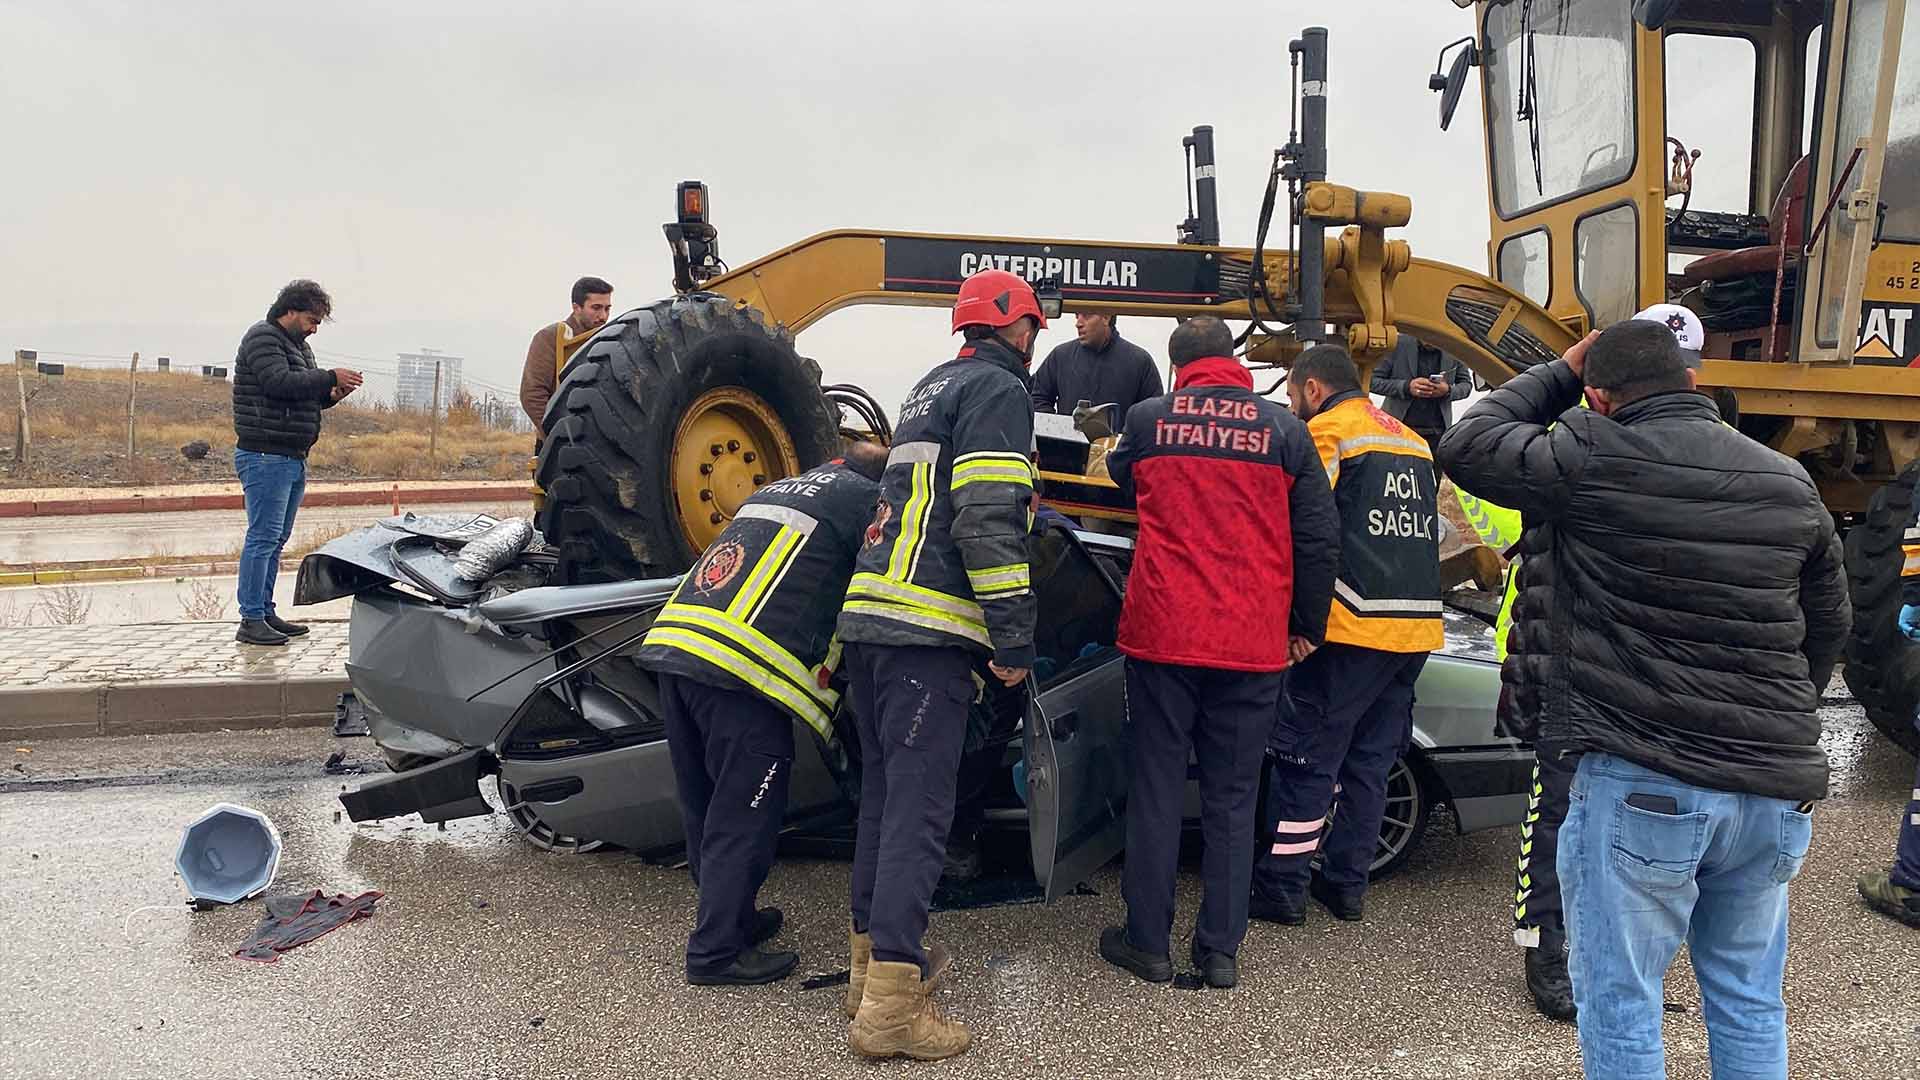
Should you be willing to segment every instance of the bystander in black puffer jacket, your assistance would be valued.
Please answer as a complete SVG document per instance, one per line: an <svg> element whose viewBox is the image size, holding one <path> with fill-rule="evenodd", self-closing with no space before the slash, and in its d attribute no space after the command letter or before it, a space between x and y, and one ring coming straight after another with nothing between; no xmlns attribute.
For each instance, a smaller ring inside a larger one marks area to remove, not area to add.
<svg viewBox="0 0 1920 1080"><path fill-rule="evenodd" d="M1850 610L1833 520L1801 465L1722 425L1712 400L1691 391L1651 395L1605 416L1577 407L1583 383L1563 360L1528 370L1494 391L1442 437L1438 454L1448 476L1469 493L1521 511L1524 523L1519 590L1503 679L1509 689L1505 722L1536 721L1535 739L1618 756L1694 785L1798 801L1824 797L1829 774L1815 710L1849 627Z"/></svg>
<svg viewBox="0 0 1920 1080"><path fill-rule="evenodd" d="M232 396L233 415L238 449L304 459L320 433L321 411L334 405L331 394L337 380L331 370L317 368L310 346L268 319L252 325L243 337L236 357Z"/></svg>

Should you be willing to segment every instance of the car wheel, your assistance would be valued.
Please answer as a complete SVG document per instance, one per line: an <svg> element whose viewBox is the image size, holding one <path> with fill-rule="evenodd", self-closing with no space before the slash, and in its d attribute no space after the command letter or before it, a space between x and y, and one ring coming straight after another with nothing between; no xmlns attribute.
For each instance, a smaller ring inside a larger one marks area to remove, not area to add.
<svg viewBox="0 0 1920 1080"><path fill-rule="evenodd" d="M1387 777L1385 808L1375 857L1370 869L1370 880L1380 880L1398 871L1423 839L1431 812L1432 789L1423 779L1418 764L1404 755L1394 764Z"/></svg>
<svg viewBox="0 0 1920 1080"><path fill-rule="evenodd" d="M541 819L533 805L522 800L513 786L503 779L496 777L497 803L526 841L542 850L558 854L585 854L603 847L603 841L586 841L559 833Z"/></svg>

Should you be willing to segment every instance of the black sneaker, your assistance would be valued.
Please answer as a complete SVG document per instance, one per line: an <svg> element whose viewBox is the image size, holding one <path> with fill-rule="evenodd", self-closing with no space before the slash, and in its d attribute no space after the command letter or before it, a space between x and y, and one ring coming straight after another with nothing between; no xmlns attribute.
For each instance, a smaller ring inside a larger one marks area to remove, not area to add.
<svg viewBox="0 0 1920 1080"><path fill-rule="evenodd" d="M277 614L269 613L265 618L264 622L274 630L287 637L294 637L309 634L309 626L288 622L279 618Z"/></svg>
<svg viewBox="0 0 1920 1080"><path fill-rule="evenodd" d="M1229 990L1237 985L1237 962L1235 957L1219 952L1203 951L1197 941L1192 945L1191 954L1192 963L1200 972L1209 987Z"/></svg>
<svg viewBox="0 0 1920 1080"><path fill-rule="evenodd" d="M1173 980L1173 968L1170 957L1165 954L1153 955L1137 948L1129 942L1124 927L1113 926L1103 929L1099 941L1099 953L1105 960L1132 973L1141 979L1153 983L1164 983Z"/></svg>
<svg viewBox="0 0 1920 1080"><path fill-rule="evenodd" d="M732 985L760 985L779 981L791 973L797 965L798 953L789 951L768 952L750 948L739 953L730 965L717 971L706 973L686 972L687 984L699 986Z"/></svg>
<svg viewBox="0 0 1920 1080"><path fill-rule="evenodd" d="M1289 926L1306 925L1307 917L1304 900L1273 898L1256 893L1249 899L1249 919Z"/></svg>
<svg viewBox="0 0 1920 1080"><path fill-rule="evenodd" d="M1550 1019L1562 1022L1576 1022L1577 1013L1564 945L1543 937L1539 946L1525 950L1525 969L1527 985L1539 1012Z"/></svg>
<svg viewBox="0 0 1920 1080"><path fill-rule="evenodd" d="M1308 890L1311 897L1327 908L1329 912L1342 921L1359 921L1363 918L1364 908L1363 894L1342 892L1327 884L1324 878L1316 876L1311 880Z"/></svg>
<svg viewBox="0 0 1920 1080"><path fill-rule="evenodd" d="M235 640L239 643L260 646L285 646L289 640L288 636L280 632L263 620L243 620L240 624Z"/></svg>
<svg viewBox="0 0 1920 1080"><path fill-rule="evenodd" d="M750 918L749 925L748 943L750 947L759 945L774 938L783 927L784 918L782 910L775 907L759 908Z"/></svg>

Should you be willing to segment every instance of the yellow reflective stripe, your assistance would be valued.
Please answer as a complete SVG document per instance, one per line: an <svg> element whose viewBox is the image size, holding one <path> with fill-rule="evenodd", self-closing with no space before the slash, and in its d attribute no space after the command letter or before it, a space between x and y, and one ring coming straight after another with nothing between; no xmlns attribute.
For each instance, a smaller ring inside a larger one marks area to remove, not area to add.
<svg viewBox="0 0 1920 1080"><path fill-rule="evenodd" d="M953 475L950 488L955 491L967 485L977 483L1004 483L1022 487L1032 487L1031 473L1024 471L1016 471L1003 466L977 466L966 470L956 469Z"/></svg>
<svg viewBox="0 0 1920 1080"><path fill-rule="evenodd" d="M1022 563L967 572L970 585L976 596L986 593L999 593L1011 590L1026 590L1030 585L1029 565Z"/></svg>
<svg viewBox="0 0 1920 1080"><path fill-rule="evenodd" d="M831 702L823 709L821 704L811 700L790 684L726 645L684 628L656 626L646 637L645 644L677 648L703 659L792 710L823 738L831 738Z"/></svg>
<svg viewBox="0 0 1920 1080"><path fill-rule="evenodd" d="M821 703L830 707L837 698L836 692L819 688L814 673L789 652L755 628L715 610L691 605L669 603L657 618L656 625L662 622L688 623L723 634L760 658L764 667L770 667Z"/></svg>
<svg viewBox="0 0 1920 1080"><path fill-rule="evenodd" d="M952 616L985 629L984 613L978 604L906 582L871 573L858 573L852 578L847 597L866 596L891 601Z"/></svg>
<svg viewBox="0 0 1920 1080"><path fill-rule="evenodd" d="M903 581L911 577L924 541L925 528L931 512L933 499L932 480L935 466L929 462L916 462L911 465L910 494L902 510L901 528L890 556L887 577Z"/></svg>
<svg viewBox="0 0 1920 1080"><path fill-rule="evenodd" d="M752 609L756 607L768 589L768 585L781 571L802 539L797 531L783 524L778 528L761 557L750 571L726 611L735 618L750 619Z"/></svg>
<svg viewBox="0 0 1920 1080"><path fill-rule="evenodd" d="M985 646L992 647L984 625L969 623L949 615L895 603L877 601L851 600L843 606L843 611L914 625L957 635Z"/></svg>
<svg viewBox="0 0 1920 1080"><path fill-rule="evenodd" d="M976 451L960 455L956 459L956 467L967 463L990 460L1014 463L1024 467L1028 465L1030 460L1028 455L1013 451Z"/></svg>

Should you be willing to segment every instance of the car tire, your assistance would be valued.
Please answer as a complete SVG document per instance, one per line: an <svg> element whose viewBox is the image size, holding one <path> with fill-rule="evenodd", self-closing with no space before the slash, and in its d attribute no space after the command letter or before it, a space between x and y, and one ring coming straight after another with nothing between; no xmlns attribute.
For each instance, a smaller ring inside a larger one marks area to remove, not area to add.
<svg viewBox="0 0 1920 1080"><path fill-rule="evenodd" d="M1916 711L1920 709L1920 644L1905 637L1896 624L1902 601L1903 534L1913 510L1914 482L1920 471L1918 461L1873 494L1865 517L1848 530L1845 541L1845 560L1854 621L1845 648L1844 681L1875 727L1909 753L1920 753L1920 729L1916 729Z"/></svg>

